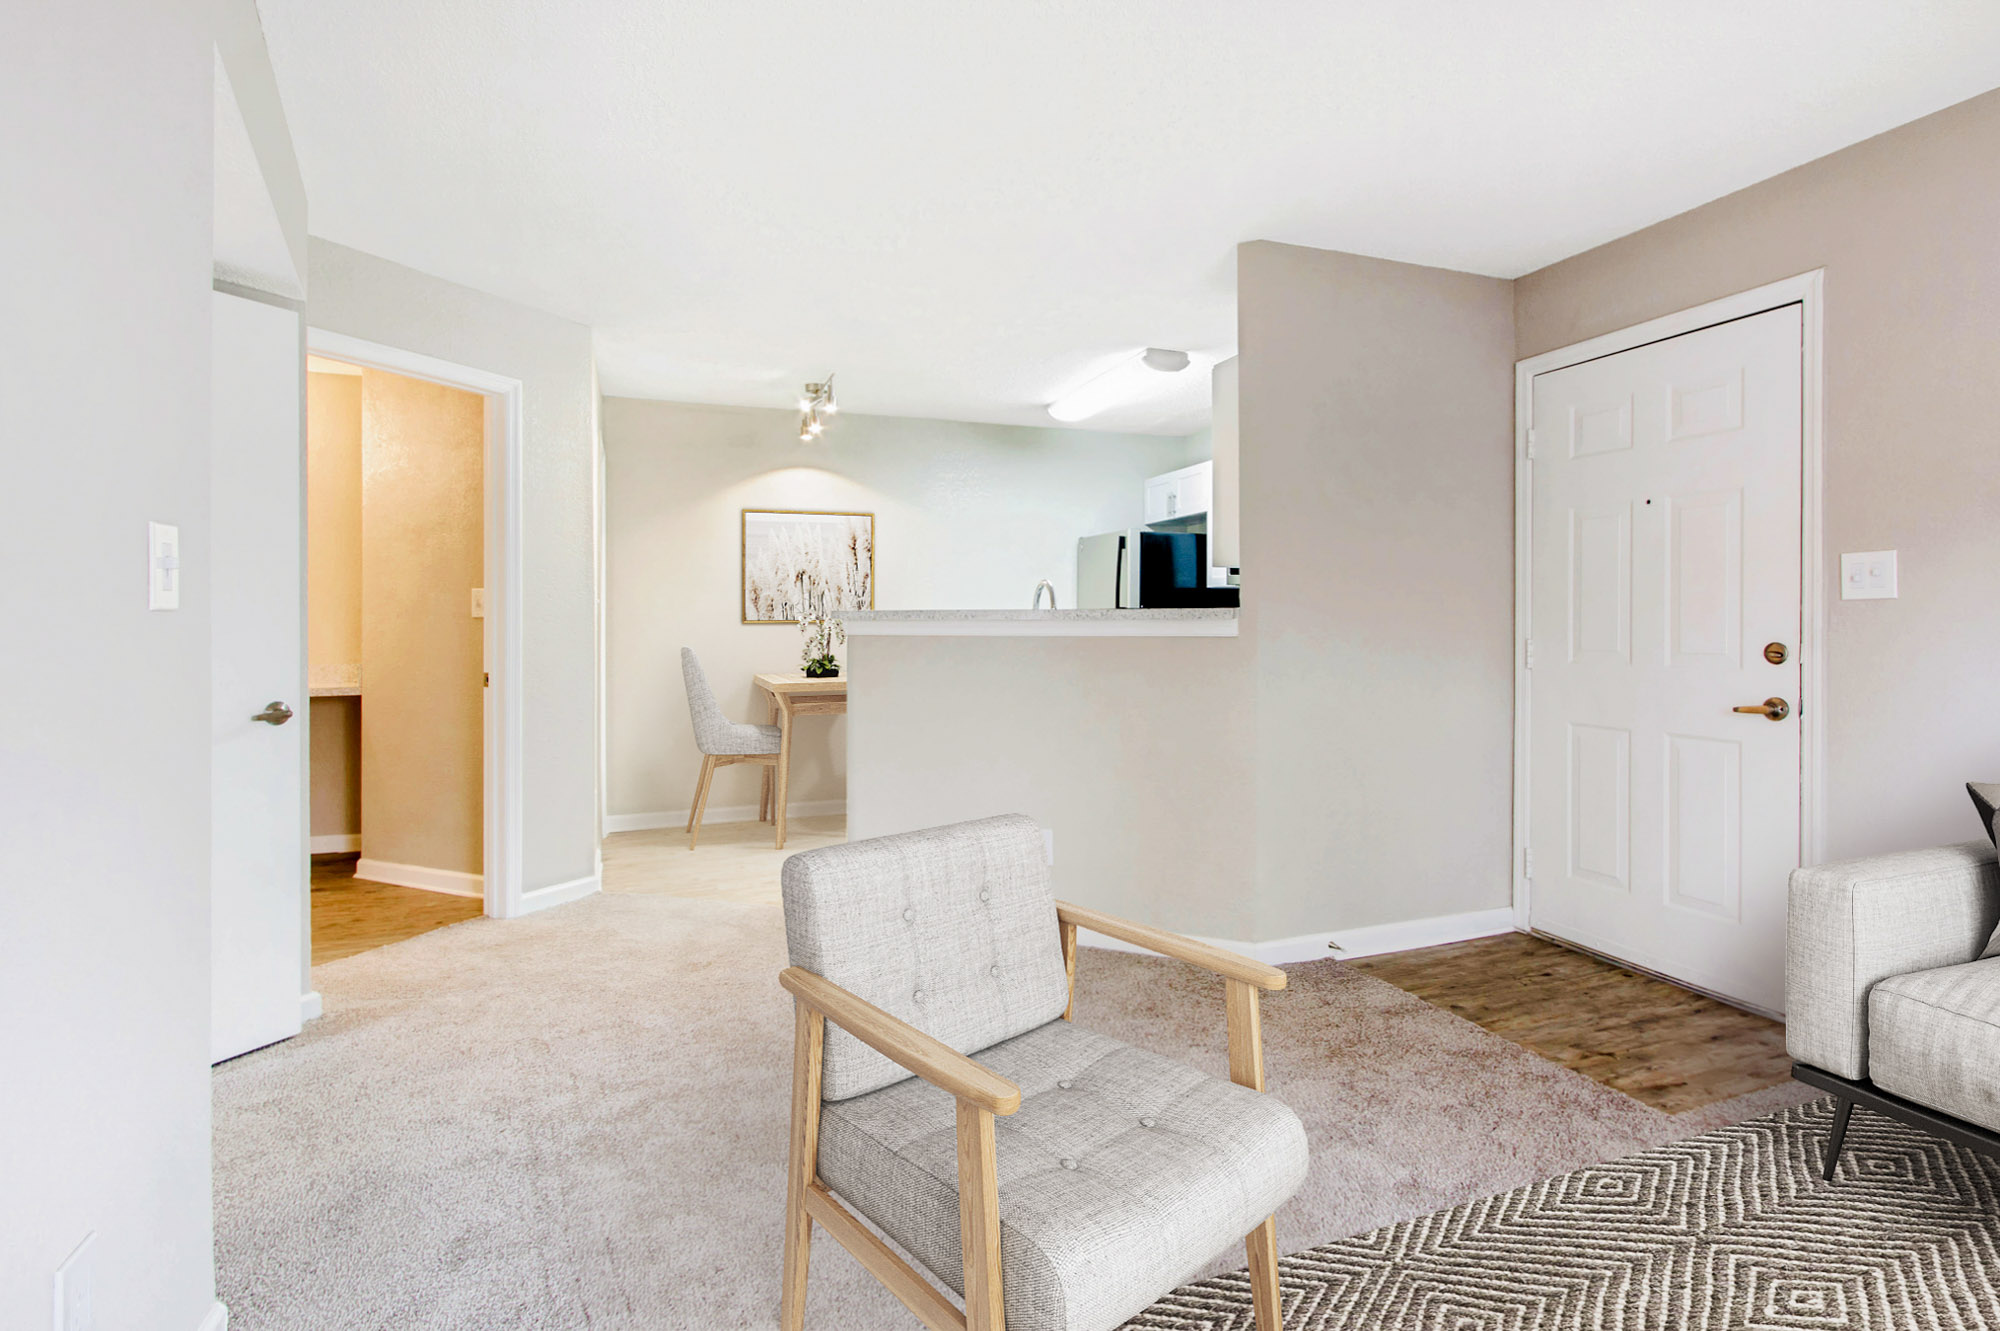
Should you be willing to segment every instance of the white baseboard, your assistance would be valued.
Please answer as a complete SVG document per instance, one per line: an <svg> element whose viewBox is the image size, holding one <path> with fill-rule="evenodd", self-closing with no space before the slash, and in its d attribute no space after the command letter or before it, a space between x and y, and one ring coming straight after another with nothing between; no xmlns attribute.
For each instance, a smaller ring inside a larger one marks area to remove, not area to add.
<svg viewBox="0 0 2000 1331"><path fill-rule="evenodd" d="M226 1305L219 1300L212 1302L210 1309L196 1331L227 1331L229 1320L229 1313Z"/></svg>
<svg viewBox="0 0 2000 1331"><path fill-rule="evenodd" d="M309 991L302 994L300 1000L302 1024L319 1018L323 1013L323 996L317 991Z"/></svg>
<svg viewBox="0 0 2000 1331"><path fill-rule="evenodd" d="M604 820L605 834L666 828L685 828L690 810L683 809L676 811L620 814L606 813ZM753 803L739 806L709 806L704 815L704 824L756 821L759 809ZM787 817L794 818L846 813L846 800L840 799L805 802L791 802Z"/></svg>
<svg viewBox="0 0 2000 1331"><path fill-rule="evenodd" d="M309 843L310 855L353 853L361 850L361 837L359 833L312 836Z"/></svg>
<svg viewBox="0 0 2000 1331"><path fill-rule="evenodd" d="M1514 913L1512 907L1290 937L1260 942L1205 938L1198 940L1274 965L1328 958L1352 959L1434 946L1514 932ZM1117 951L1144 953L1150 951L1082 928L1078 940L1081 945Z"/></svg>
<svg viewBox="0 0 2000 1331"><path fill-rule="evenodd" d="M601 871L584 877L522 892L519 914L526 914L570 902L601 891Z"/></svg>
<svg viewBox="0 0 2000 1331"><path fill-rule="evenodd" d="M479 898L484 896L482 875L371 859L364 857L356 862L355 877L365 880L454 895Z"/></svg>

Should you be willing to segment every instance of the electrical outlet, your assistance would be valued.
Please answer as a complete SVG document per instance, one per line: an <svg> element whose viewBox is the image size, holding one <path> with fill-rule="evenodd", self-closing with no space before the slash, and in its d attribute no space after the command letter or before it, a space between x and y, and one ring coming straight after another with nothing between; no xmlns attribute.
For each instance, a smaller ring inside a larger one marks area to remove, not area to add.
<svg viewBox="0 0 2000 1331"><path fill-rule="evenodd" d="M178 526L151 521L148 525L148 556L149 610L178 610L180 601L181 574L180 559L180 539Z"/></svg>
<svg viewBox="0 0 2000 1331"><path fill-rule="evenodd" d="M1898 597L1898 567L1896 550L1844 553L1841 557L1841 599L1893 599Z"/></svg>
<svg viewBox="0 0 2000 1331"><path fill-rule="evenodd" d="M54 1282L54 1331L94 1331L94 1244L96 1233L89 1233L56 1270Z"/></svg>
<svg viewBox="0 0 2000 1331"><path fill-rule="evenodd" d="M1045 856L1045 863L1052 866L1054 862L1054 837L1053 828L1042 828L1044 840Z"/></svg>

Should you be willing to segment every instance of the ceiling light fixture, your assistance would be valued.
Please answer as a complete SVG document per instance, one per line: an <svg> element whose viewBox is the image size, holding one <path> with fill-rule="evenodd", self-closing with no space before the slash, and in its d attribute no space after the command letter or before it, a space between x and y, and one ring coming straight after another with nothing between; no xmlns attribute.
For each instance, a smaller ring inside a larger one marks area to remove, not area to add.
<svg viewBox="0 0 2000 1331"><path fill-rule="evenodd" d="M1067 423L1080 421L1099 414L1117 405L1142 399L1158 389L1162 382L1157 376L1180 373L1190 365L1190 358L1187 352L1149 347L1142 353L1123 362L1047 405L1046 411L1053 419Z"/></svg>
<svg viewBox="0 0 2000 1331"><path fill-rule="evenodd" d="M833 385L834 375L830 372L823 382L804 384L804 393L799 403L801 414L799 438L803 442L811 442L819 437L825 427L825 418L838 414L838 408Z"/></svg>

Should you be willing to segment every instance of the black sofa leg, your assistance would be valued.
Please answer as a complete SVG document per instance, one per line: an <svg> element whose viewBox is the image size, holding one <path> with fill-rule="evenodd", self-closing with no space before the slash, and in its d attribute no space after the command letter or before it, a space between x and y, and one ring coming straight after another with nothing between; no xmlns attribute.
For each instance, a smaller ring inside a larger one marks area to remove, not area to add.
<svg viewBox="0 0 2000 1331"><path fill-rule="evenodd" d="M1830 1181L1834 1178L1837 1164L1851 1115L1855 1106L1855 1100L1840 1098L1828 1140L1823 1173L1824 1179Z"/></svg>

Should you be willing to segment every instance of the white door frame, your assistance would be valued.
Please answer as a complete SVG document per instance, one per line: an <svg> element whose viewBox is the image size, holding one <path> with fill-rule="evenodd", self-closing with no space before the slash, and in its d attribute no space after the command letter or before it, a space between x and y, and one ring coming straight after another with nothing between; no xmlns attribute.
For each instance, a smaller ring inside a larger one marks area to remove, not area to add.
<svg viewBox="0 0 2000 1331"><path fill-rule="evenodd" d="M1823 351L1823 269L1818 269L1533 357L1516 363L1514 803L1513 808L1513 905L1517 929L1531 929L1531 881L1527 873L1531 773L1529 763L1530 703L1527 643L1532 625L1532 462L1528 448L1535 376L1791 304L1802 304L1801 626L1798 648L1802 696L1796 709L1801 728L1800 863L1809 865L1825 857L1825 653L1821 642L1826 610L1822 542Z"/></svg>
<svg viewBox="0 0 2000 1331"><path fill-rule="evenodd" d="M483 898L485 915L508 919L525 913L522 888L522 776L520 768L523 735L521 565L522 383L517 379L309 326L305 345L311 353L477 393L487 400L484 515L485 612L490 674L483 738Z"/></svg>

